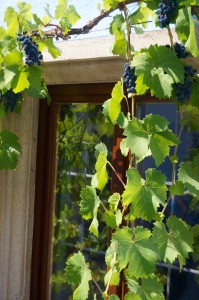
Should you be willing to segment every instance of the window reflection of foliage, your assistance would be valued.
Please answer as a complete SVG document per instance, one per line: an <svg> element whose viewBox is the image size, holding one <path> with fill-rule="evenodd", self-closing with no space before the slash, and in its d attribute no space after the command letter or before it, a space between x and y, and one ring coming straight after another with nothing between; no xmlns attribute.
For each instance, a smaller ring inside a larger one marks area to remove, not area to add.
<svg viewBox="0 0 199 300"><path fill-rule="evenodd" d="M60 114L58 120L58 154L57 175L56 198L56 204L54 221L53 254L53 274L52 279L53 291L60 294L62 290L67 291L64 274L65 263L67 256L74 252L75 248L83 251L89 263L96 281L102 286L105 273L104 252L107 246L107 238L108 234L103 225L104 211L99 210L100 229L100 234L98 239L89 232L89 227L90 223L82 219L79 214L79 210L80 192L81 188L90 183L90 178L95 172L94 168L96 159L95 154L95 146L101 141L107 144L111 144L110 149L112 149L112 141L113 127L109 124L104 124L101 105L84 104L73 105L61 105ZM100 196L103 199L107 199L110 189L110 183ZM95 286L91 286L90 297L93 297ZM110 160L112 154L110 150L109 155Z"/></svg>

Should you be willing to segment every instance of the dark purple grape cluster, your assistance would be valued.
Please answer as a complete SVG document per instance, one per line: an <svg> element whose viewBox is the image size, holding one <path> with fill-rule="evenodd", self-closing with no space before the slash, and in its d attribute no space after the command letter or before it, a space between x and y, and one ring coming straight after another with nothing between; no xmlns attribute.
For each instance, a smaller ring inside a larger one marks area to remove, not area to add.
<svg viewBox="0 0 199 300"><path fill-rule="evenodd" d="M158 16L158 20L161 25L161 27L165 27L170 24L171 19L176 8L178 4L176 0L161 0L160 5L159 3Z"/></svg>
<svg viewBox="0 0 199 300"><path fill-rule="evenodd" d="M174 86L174 87L176 94L176 99L181 102L185 102L189 101L191 94L192 87L193 83L193 78L195 75L197 71L197 70L192 68L192 66L186 65L188 66L184 66L184 83L176 83Z"/></svg>
<svg viewBox="0 0 199 300"><path fill-rule="evenodd" d="M42 52L38 50L38 44L34 41L33 40L33 36L37 36L37 32L33 31L32 30L30 35L26 32L28 31L24 31L23 34L19 33L18 33L17 37L17 41L22 42L24 51L25 51L26 56L25 60L25 64L26 64L29 66L36 65L40 65L43 58Z"/></svg>
<svg viewBox="0 0 199 300"><path fill-rule="evenodd" d="M188 52L184 46L184 45L181 44L176 42L175 44L174 42L174 49L178 58L184 58L188 57L190 53ZM167 48L171 48L171 46L170 45L166 45Z"/></svg>
<svg viewBox="0 0 199 300"><path fill-rule="evenodd" d="M11 90L10 90L8 91L4 94L2 94L1 90L0 93L0 103L4 103L5 111L8 112L8 111L13 112L18 102L21 98L22 97L21 93L15 93Z"/></svg>
<svg viewBox="0 0 199 300"><path fill-rule="evenodd" d="M124 81L126 85L127 89L127 92L130 93L135 93L136 91L136 82L135 84L137 77L135 74L135 67L131 67L128 62L124 65L125 71L123 75Z"/></svg>

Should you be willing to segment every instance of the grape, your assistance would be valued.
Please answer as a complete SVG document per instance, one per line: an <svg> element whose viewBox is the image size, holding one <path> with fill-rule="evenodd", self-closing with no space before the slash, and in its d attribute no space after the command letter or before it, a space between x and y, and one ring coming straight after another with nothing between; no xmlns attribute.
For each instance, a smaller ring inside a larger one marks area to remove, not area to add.
<svg viewBox="0 0 199 300"><path fill-rule="evenodd" d="M175 10L178 4L176 0L161 0L160 5L159 3L158 16L158 20L162 27L165 27L170 24L170 21Z"/></svg>
<svg viewBox="0 0 199 300"><path fill-rule="evenodd" d="M187 102L190 98L193 82L193 77L194 77L197 70L193 69L192 66L186 65L188 66L184 66L184 83L178 83L174 84L174 89L176 93L176 98L181 102Z"/></svg>
<svg viewBox="0 0 199 300"><path fill-rule="evenodd" d="M38 45L34 40L33 42L32 36L36 36L37 34L36 32L32 30L30 35L27 34L27 30L22 33L24 34L18 33L17 37L17 41L22 42L24 51L25 51L26 56L25 59L25 64L27 64L29 66L36 65L40 65L43 58L43 56L39 50L38 49Z"/></svg>
<svg viewBox="0 0 199 300"><path fill-rule="evenodd" d="M184 58L188 57L190 53L188 52L184 46L184 45L181 44L176 42L175 44L174 42L174 49L178 58ZM166 45L167 48L171 48L171 46L170 45Z"/></svg>
<svg viewBox="0 0 199 300"><path fill-rule="evenodd" d="M136 84L135 84L137 77L135 74L135 67L131 67L127 62L124 66L125 67L125 71L123 75L124 81L127 87L127 92L130 93L135 93L136 91L136 87L135 89Z"/></svg>
<svg viewBox="0 0 199 300"><path fill-rule="evenodd" d="M2 94L1 90L0 93L0 103L4 102L5 111L8 112L8 111L13 112L19 100L22 96L21 93L15 93L11 90L10 90L8 91L4 94Z"/></svg>

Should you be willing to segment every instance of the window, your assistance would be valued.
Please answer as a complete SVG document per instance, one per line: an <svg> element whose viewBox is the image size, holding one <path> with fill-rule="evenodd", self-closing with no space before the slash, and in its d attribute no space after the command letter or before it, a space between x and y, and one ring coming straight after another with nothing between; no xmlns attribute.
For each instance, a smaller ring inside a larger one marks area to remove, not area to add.
<svg viewBox="0 0 199 300"><path fill-rule="evenodd" d="M93 149L98 142L103 141L108 145L109 154L115 168L121 177L125 179L125 171L128 167L128 159L121 156L119 146L122 136L122 132L119 128L115 128L113 133L111 128L101 126L102 118L102 103L110 97L113 84L86 84L84 85L73 85L49 87L52 98L52 104L48 107L45 102L41 102L37 167L36 188L35 217L33 249L31 294L31 299L44 300L70 299L71 292L69 287L62 282L66 256L75 251L82 249L84 254L91 263L95 276L102 277L106 267L103 263L105 246L108 241L109 234L101 229L100 243L93 236L88 234L88 224L80 218L78 211L78 203L80 188L89 183L94 171L94 164ZM179 274L179 266L175 263L172 267L164 263L158 264L158 270L165 285L165 294L168 300L196 299L199 292L198 278L199 272L195 263L191 259ZM169 120L171 129L177 134L179 127L179 115L174 104L165 102L155 103L152 98L137 98L136 113L141 120L148 113L164 114ZM167 210L167 214L178 214L187 221L193 223L199 221L198 207L193 209L190 216L186 212L192 200L185 196L173 198ZM199 140L192 134L183 132L183 143L179 148L180 156L183 157L187 154L186 147L193 147L193 140ZM118 184L113 175L106 189L121 192L123 187ZM137 166L143 175L146 169L153 166L153 159L146 159ZM167 184L171 185L171 176L168 170L169 161L165 161L160 167L167 175ZM123 283L117 291L119 295L124 291ZM93 290L97 293L95 286L91 286ZM106 190L103 198L106 199ZM181 288L176 289L177 285ZM90 300L94 299L90 296Z"/></svg>

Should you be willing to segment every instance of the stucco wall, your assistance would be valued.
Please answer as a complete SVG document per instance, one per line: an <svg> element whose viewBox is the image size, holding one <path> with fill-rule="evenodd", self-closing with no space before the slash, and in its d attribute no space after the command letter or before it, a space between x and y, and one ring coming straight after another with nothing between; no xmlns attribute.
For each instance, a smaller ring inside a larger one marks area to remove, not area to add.
<svg viewBox="0 0 199 300"><path fill-rule="evenodd" d="M23 148L23 154L20 160L16 171L1 171L0 174L0 300L29 300L29 294L31 262L32 239L34 212L34 199L37 137L38 115L38 100L27 98L24 102L22 112L20 116L12 114L3 121L2 127L10 130L14 130L19 137ZM46 53L44 62L45 78L47 84L62 84L102 82L110 82L117 81L120 77L123 71L123 65L124 61L118 57L114 57L110 54L109 50L112 44L112 38L103 38L73 41L68 41L56 44L62 50L62 56L58 59L54 60ZM132 37L137 51L140 47L145 47L152 43L165 44L169 42L167 35L165 31L158 32L148 32L142 35ZM193 65L198 66L198 60L195 60Z"/></svg>

